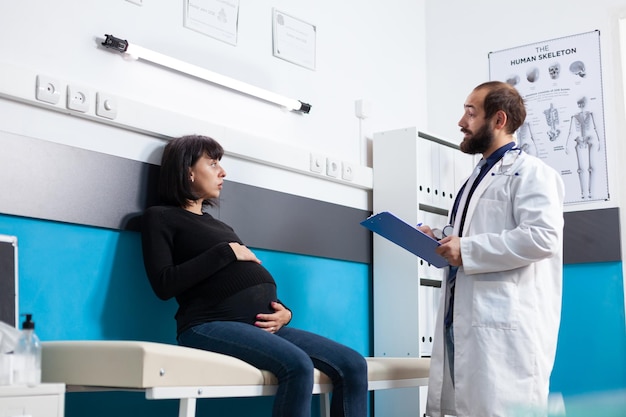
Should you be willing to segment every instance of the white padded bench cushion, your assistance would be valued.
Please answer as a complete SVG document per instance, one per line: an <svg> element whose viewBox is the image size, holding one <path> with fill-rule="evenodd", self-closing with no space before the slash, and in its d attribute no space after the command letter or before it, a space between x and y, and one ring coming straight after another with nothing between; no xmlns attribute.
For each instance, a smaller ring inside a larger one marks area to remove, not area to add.
<svg viewBox="0 0 626 417"><path fill-rule="evenodd" d="M409 379L417 379L428 378L430 366L430 358L400 357L366 357L368 365L368 379L370 382L379 381L393 381Z"/></svg>
<svg viewBox="0 0 626 417"><path fill-rule="evenodd" d="M168 344L139 341L53 341L42 343L42 382L62 382L69 385L137 389L160 387L201 386L230 386L275 385L277 381L274 375L267 371L260 370L238 359L229 356L207 351ZM367 357L369 382L405 380L428 378L430 360L423 358L408 358ZM314 384L331 384L330 379L316 369L314 377Z"/></svg>
<svg viewBox="0 0 626 417"><path fill-rule="evenodd" d="M268 378L273 377L271 373L262 371L236 358L202 350L167 344L138 341L57 341L42 343L42 381L61 381L68 385L76 385L129 388L145 388L169 386L186 386L265 385Z"/></svg>

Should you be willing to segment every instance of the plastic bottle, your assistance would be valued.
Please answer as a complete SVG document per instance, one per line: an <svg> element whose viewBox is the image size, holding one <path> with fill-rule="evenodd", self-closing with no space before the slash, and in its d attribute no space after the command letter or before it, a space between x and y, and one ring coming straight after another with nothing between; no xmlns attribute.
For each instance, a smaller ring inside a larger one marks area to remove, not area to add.
<svg viewBox="0 0 626 417"><path fill-rule="evenodd" d="M30 387L37 385L41 383L41 344L37 336L34 331L36 325L32 320L32 314L25 314L26 319L22 324L22 331L16 347L14 351L14 375L13 384L26 385Z"/></svg>

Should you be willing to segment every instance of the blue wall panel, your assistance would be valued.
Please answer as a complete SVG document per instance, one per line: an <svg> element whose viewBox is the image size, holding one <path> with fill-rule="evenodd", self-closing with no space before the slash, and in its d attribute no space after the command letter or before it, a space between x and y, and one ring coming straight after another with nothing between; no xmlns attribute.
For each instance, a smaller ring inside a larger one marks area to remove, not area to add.
<svg viewBox="0 0 626 417"><path fill-rule="evenodd" d="M293 310L292 326L309 330L350 346L365 356L370 354L370 331L369 327L371 306L369 265L307 256L257 250L255 252L266 268L271 271L277 282L279 298Z"/></svg>
<svg viewBox="0 0 626 417"><path fill-rule="evenodd" d="M551 381L551 391L563 393L564 397L597 392L626 391L626 327L624 313L624 292L621 262L602 263L566 265L564 269L564 280L562 317L556 361Z"/></svg>
<svg viewBox="0 0 626 417"><path fill-rule="evenodd" d="M19 309L21 313L32 312L36 323L36 331L42 340L113 339L125 340L129 339L174 342L175 324L173 318L175 302L161 302L153 295L143 269L139 236L136 232L122 232L105 229L2 215L0 219L0 232L18 237Z"/></svg>

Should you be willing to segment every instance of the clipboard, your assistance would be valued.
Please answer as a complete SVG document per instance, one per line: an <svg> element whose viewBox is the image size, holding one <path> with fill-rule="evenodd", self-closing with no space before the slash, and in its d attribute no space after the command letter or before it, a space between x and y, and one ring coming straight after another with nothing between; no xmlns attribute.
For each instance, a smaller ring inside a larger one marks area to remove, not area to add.
<svg viewBox="0 0 626 417"><path fill-rule="evenodd" d="M440 243L415 227L405 222L389 212L382 212L371 216L360 223L364 227L396 244L428 262L438 268L441 268L449 265L447 261L435 252Z"/></svg>

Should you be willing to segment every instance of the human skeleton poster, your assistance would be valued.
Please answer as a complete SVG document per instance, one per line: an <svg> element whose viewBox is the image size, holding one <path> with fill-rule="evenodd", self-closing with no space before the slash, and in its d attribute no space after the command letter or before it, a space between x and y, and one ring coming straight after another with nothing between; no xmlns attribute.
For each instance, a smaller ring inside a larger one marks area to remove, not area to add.
<svg viewBox="0 0 626 417"><path fill-rule="evenodd" d="M515 133L518 147L523 151L541 158L560 173L565 185L565 204L609 200L601 63L599 30L489 53L490 79L507 82L515 87L525 100L527 111L526 121Z"/></svg>

